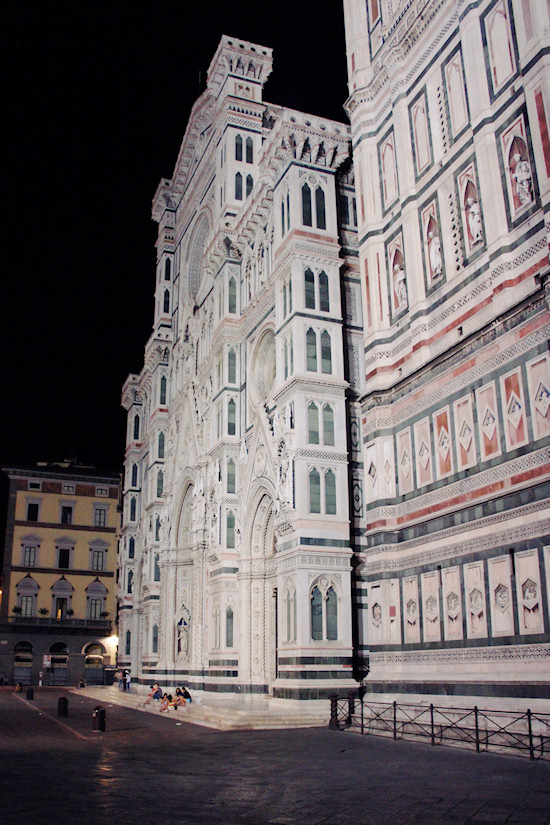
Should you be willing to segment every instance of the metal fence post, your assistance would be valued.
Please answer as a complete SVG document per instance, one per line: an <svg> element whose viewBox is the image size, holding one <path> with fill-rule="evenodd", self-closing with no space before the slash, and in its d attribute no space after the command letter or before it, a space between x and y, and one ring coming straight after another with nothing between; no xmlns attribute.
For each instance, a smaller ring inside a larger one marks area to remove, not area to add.
<svg viewBox="0 0 550 825"><path fill-rule="evenodd" d="M395 700L393 703L393 739L395 740L397 737L397 712L396 714L397 707L397 703Z"/></svg>
<svg viewBox="0 0 550 825"><path fill-rule="evenodd" d="M355 711L355 698L353 693L349 691L348 696L348 714L346 722L346 726L352 726L353 718Z"/></svg>
<svg viewBox="0 0 550 825"><path fill-rule="evenodd" d="M475 736L476 748L476 752L479 753L480 749L479 735L478 712L478 707L476 706L474 707L475 727Z"/></svg>
<svg viewBox="0 0 550 825"><path fill-rule="evenodd" d="M434 708L433 704L430 704L431 729L431 745L434 746L435 744L434 723Z"/></svg>
<svg viewBox="0 0 550 825"><path fill-rule="evenodd" d="M529 708L527 711L528 726L529 742L529 747L530 759L534 761L534 753L533 740L532 727L531 712Z"/></svg>
<svg viewBox="0 0 550 825"><path fill-rule="evenodd" d="M338 721L338 710L337 703L338 699L336 694L330 694L330 716L329 729L341 729Z"/></svg>

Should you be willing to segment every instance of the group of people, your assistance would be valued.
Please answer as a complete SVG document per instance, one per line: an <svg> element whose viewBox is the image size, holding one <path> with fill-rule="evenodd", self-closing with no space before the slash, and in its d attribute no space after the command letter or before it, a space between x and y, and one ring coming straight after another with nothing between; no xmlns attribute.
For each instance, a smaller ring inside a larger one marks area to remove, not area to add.
<svg viewBox="0 0 550 825"><path fill-rule="evenodd" d="M185 686L177 687L174 694L170 694L163 692L158 683L150 684L150 691L144 704L149 705L153 700L161 702L160 709L161 712L166 711L172 708L176 711L178 707L191 703L192 698L188 690Z"/></svg>
<svg viewBox="0 0 550 825"><path fill-rule="evenodd" d="M131 675L129 670L120 670L116 672L116 677L118 681L119 690L125 690L129 691L131 686Z"/></svg>

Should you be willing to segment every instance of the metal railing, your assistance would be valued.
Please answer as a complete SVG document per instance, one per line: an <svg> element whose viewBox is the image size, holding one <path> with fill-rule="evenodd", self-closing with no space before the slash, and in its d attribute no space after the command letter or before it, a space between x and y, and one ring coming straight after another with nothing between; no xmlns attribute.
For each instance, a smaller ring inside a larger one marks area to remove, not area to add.
<svg viewBox="0 0 550 825"><path fill-rule="evenodd" d="M333 729L354 729L363 734L390 736L394 739L418 739L429 740L432 746L439 745L470 747L478 752L514 750L535 760L548 759L550 748L550 713L541 713L532 711L520 712L474 708L462 708L406 704L370 702L354 693L345 697L331 696L331 717L329 727Z"/></svg>
<svg viewBox="0 0 550 825"><path fill-rule="evenodd" d="M56 626L107 629L111 628L111 621L108 619L87 619L63 618L58 619L49 617L26 617L18 615L8 617L8 622L22 625L43 626L48 626L52 627Z"/></svg>

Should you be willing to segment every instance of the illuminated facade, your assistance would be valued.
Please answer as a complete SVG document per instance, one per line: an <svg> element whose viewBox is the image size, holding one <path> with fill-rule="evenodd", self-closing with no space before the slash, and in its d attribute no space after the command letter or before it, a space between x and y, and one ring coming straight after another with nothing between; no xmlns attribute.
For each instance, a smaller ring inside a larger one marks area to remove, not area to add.
<svg viewBox="0 0 550 825"><path fill-rule="evenodd" d="M0 624L0 674L10 683L54 685L76 685L82 676L90 683L104 683L104 666L116 664L116 638L112 633L116 616L117 530L120 480L117 475L66 462L58 464L38 464L34 467L12 467L3 469L10 481Z"/></svg>

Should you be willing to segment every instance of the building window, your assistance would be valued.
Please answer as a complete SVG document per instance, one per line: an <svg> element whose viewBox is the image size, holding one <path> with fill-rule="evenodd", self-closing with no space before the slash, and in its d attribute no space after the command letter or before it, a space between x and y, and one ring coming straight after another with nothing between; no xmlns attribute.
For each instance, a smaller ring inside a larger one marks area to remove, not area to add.
<svg viewBox="0 0 550 825"><path fill-rule="evenodd" d="M309 513L320 513L321 511L320 475L317 469L313 468L309 473Z"/></svg>
<svg viewBox="0 0 550 825"><path fill-rule="evenodd" d="M169 313L170 309L170 295L169 290L165 290L164 292L163 301L163 312L165 313Z"/></svg>
<svg viewBox="0 0 550 825"><path fill-rule="evenodd" d="M136 518L136 498L132 497L130 501L130 520L135 522Z"/></svg>
<svg viewBox="0 0 550 825"><path fill-rule="evenodd" d="M320 311L326 312L330 312L329 291L329 287L328 278L327 274L323 270L319 274L319 307Z"/></svg>
<svg viewBox="0 0 550 825"><path fill-rule="evenodd" d="M137 464L134 463L132 466L131 477L131 486L133 487L137 487L138 477L138 469Z"/></svg>
<svg viewBox="0 0 550 825"><path fill-rule="evenodd" d="M246 137L246 162L252 164L253 162L253 141L251 137Z"/></svg>
<svg viewBox="0 0 550 825"><path fill-rule="evenodd" d="M331 341L329 333L326 331L321 332L321 358L322 372L326 374L332 374L331 349Z"/></svg>
<svg viewBox="0 0 550 825"><path fill-rule="evenodd" d="M165 272L164 277L166 281L170 281L171 277L171 263L170 259L167 258L165 261Z"/></svg>
<svg viewBox="0 0 550 825"><path fill-rule="evenodd" d="M235 139L235 161L242 161L243 157L243 141L241 136L237 135Z"/></svg>
<svg viewBox="0 0 550 825"><path fill-rule="evenodd" d="M236 435L236 405L234 400L230 399L228 403L227 411L228 417L228 435Z"/></svg>
<svg viewBox="0 0 550 825"><path fill-rule="evenodd" d="M232 384L236 384L236 353L234 349L230 349L228 355L228 383Z"/></svg>
<svg viewBox="0 0 550 825"><path fill-rule="evenodd" d="M133 571L129 569L127 577L127 592L129 595L132 594L133 588Z"/></svg>
<svg viewBox="0 0 550 825"><path fill-rule="evenodd" d="M236 489L236 480L235 463L232 458L227 461L227 493L235 493Z"/></svg>
<svg viewBox="0 0 550 825"><path fill-rule="evenodd" d="M334 415L332 407L326 404L323 408L322 419L323 417L323 443L327 446L334 446Z"/></svg>
<svg viewBox="0 0 550 825"><path fill-rule="evenodd" d="M128 550L128 558L130 559L134 559L135 555L135 541L134 537L130 537L129 541Z"/></svg>
<svg viewBox="0 0 550 825"><path fill-rule="evenodd" d="M226 546L231 549L235 547L235 517L232 511L227 513L226 522Z"/></svg>
<svg viewBox="0 0 550 825"><path fill-rule="evenodd" d="M247 197L251 194L253 187L253 178L251 175L247 175L246 180L246 197Z"/></svg>
<svg viewBox="0 0 550 825"><path fill-rule="evenodd" d="M336 514L336 479L333 471L329 469L325 474L325 514Z"/></svg>
<svg viewBox="0 0 550 825"><path fill-rule="evenodd" d="M160 405L165 405L167 397L167 380L165 376L161 376L160 384L159 401Z"/></svg>
<svg viewBox="0 0 550 825"><path fill-rule="evenodd" d="M91 598L88 603L89 619L92 620L101 620L101 615L103 602L101 598Z"/></svg>
<svg viewBox="0 0 550 825"><path fill-rule="evenodd" d="M235 176L235 200L242 200L243 197L242 176L239 171Z"/></svg>
<svg viewBox="0 0 550 825"><path fill-rule="evenodd" d="M151 645L151 652L155 654L158 653L158 642L159 636L158 629L158 625L154 624L152 628Z"/></svg>
<svg viewBox="0 0 550 825"><path fill-rule="evenodd" d="M70 562L71 548L67 547L58 547L58 568L63 569L70 569Z"/></svg>
<svg viewBox="0 0 550 825"><path fill-rule="evenodd" d="M302 188L302 223L306 226L312 226L312 209L311 192L310 187L305 183Z"/></svg>
<svg viewBox="0 0 550 825"><path fill-rule="evenodd" d="M134 441L139 439L140 431L140 419L137 413L134 417L133 432L133 437Z"/></svg>
<svg viewBox="0 0 550 825"><path fill-rule="evenodd" d="M37 522L39 517L39 504L35 502L27 502L27 521L32 521Z"/></svg>
<svg viewBox="0 0 550 825"><path fill-rule="evenodd" d="M61 506L61 524L67 525L71 525L72 521L73 507L69 505L70 506Z"/></svg>
<svg viewBox="0 0 550 825"><path fill-rule="evenodd" d="M92 550L92 570L100 572L104 570L104 550Z"/></svg>
<svg viewBox="0 0 550 825"><path fill-rule="evenodd" d="M34 596L28 595L22 595L20 598L21 616L26 617L33 617Z"/></svg>
<svg viewBox="0 0 550 825"><path fill-rule="evenodd" d="M23 553L23 566L28 567L33 567L36 565L36 561L37 547L35 546L25 545Z"/></svg>
<svg viewBox="0 0 550 825"><path fill-rule="evenodd" d="M228 289L228 310L230 314L237 314L237 286L235 278L231 277L229 280Z"/></svg>
<svg viewBox="0 0 550 825"><path fill-rule="evenodd" d="M154 557L154 561L153 580L156 582L160 582L160 571L159 558L159 554L155 554Z"/></svg>
<svg viewBox="0 0 550 825"><path fill-rule="evenodd" d="M160 432L158 436L158 459L164 459L165 455L165 436L163 432Z"/></svg>
<svg viewBox="0 0 550 825"><path fill-rule="evenodd" d="M312 402L308 406L308 443L315 444L319 444L319 413L317 405Z"/></svg>
<svg viewBox="0 0 550 825"><path fill-rule="evenodd" d="M332 585L326 591L322 592L319 586L315 586L311 592L311 637L313 641L332 641L337 640L337 597Z"/></svg>
<svg viewBox="0 0 550 825"><path fill-rule="evenodd" d="M316 305L315 296L315 280L313 271L308 267L305 271L305 303L306 309L315 309Z"/></svg>
<svg viewBox="0 0 550 825"><path fill-rule="evenodd" d="M102 507L96 507L94 510L94 526L99 527L106 527L107 517L107 512L106 508Z"/></svg>
<svg viewBox="0 0 550 825"><path fill-rule="evenodd" d="M311 328L307 330L306 337L306 347L307 369L309 371L317 371L317 337L315 331Z"/></svg>
<svg viewBox="0 0 550 825"><path fill-rule="evenodd" d="M326 229L325 199L325 195L323 190L321 187L317 187L315 192L316 212L316 224L319 229Z"/></svg>
<svg viewBox="0 0 550 825"><path fill-rule="evenodd" d="M161 497L163 494L164 480L164 476L162 470L159 470L157 476L157 497Z"/></svg>
<svg viewBox="0 0 550 825"><path fill-rule="evenodd" d="M228 607L226 611L226 647L230 648L233 647L233 632L234 622L233 611L231 607Z"/></svg>
<svg viewBox="0 0 550 825"><path fill-rule="evenodd" d="M131 631L127 629L125 636L125 655L128 656L130 655L131 647Z"/></svg>
<svg viewBox="0 0 550 825"><path fill-rule="evenodd" d="M285 232L285 208L284 197L281 203L281 235L284 236Z"/></svg>

